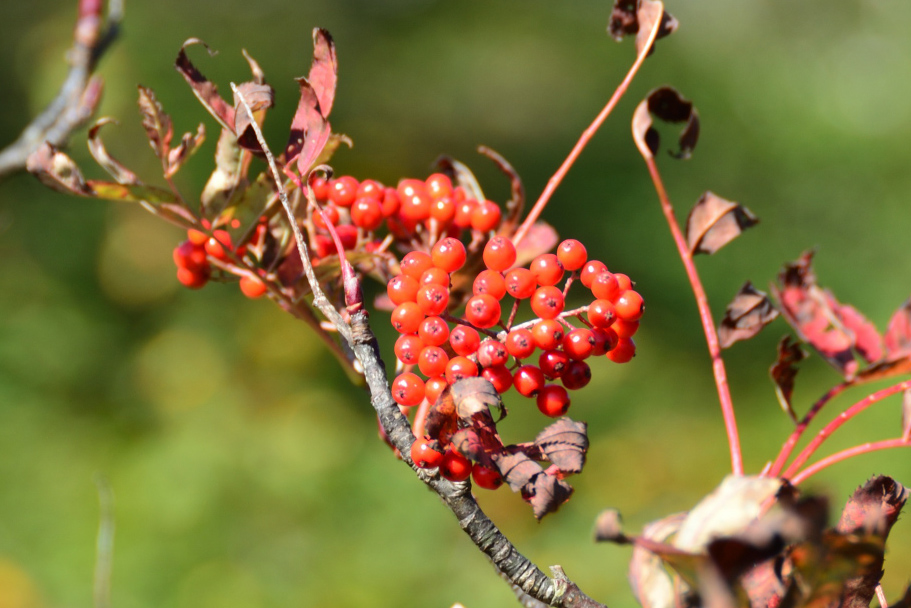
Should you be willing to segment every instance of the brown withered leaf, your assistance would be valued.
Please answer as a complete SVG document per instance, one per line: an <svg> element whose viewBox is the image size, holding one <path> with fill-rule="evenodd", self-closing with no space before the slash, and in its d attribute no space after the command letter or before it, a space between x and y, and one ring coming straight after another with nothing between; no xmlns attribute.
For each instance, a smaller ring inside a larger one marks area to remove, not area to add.
<svg viewBox="0 0 911 608"><path fill-rule="evenodd" d="M777 317L778 313L765 293L754 288L749 280L741 288L726 310L719 327L718 334L721 348L727 348L737 341L751 338Z"/></svg>
<svg viewBox="0 0 911 608"><path fill-rule="evenodd" d="M429 409L425 422L425 434L445 444L458 429L458 418L456 412L456 406L451 394L451 386L447 386L442 392L437 400ZM300 265L300 261L298 257L298 265Z"/></svg>
<svg viewBox="0 0 911 608"><path fill-rule="evenodd" d="M453 434L450 441L452 446L461 454L474 462L479 462L486 465L490 462L490 457L487 449L477 432L473 429L462 429Z"/></svg>
<svg viewBox="0 0 911 608"><path fill-rule="evenodd" d="M465 426L473 426L475 420L479 417L491 419L493 410L497 411L498 416L497 421L501 420L506 416L507 412L498 393L490 382L482 377L473 377L460 380L451 385L450 392L455 404L457 414Z"/></svg>
<svg viewBox="0 0 911 608"><path fill-rule="evenodd" d="M676 153L671 153L675 158L682 159L689 158L698 140L699 132L699 121L698 114L692 103L684 98L674 88L665 86L652 90L644 100L638 105L633 117L632 124L633 138L642 156L647 159L653 158L660 146L660 135L653 125L652 115L665 122L686 123L678 139L680 150Z"/></svg>
<svg viewBox="0 0 911 608"><path fill-rule="evenodd" d="M586 423L574 421L568 417L563 417L543 429L537 436L534 443L546 459L558 467L562 473L580 473L584 465L586 453L589 446Z"/></svg>
<svg viewBox="0 0 911 608"><path fill-rule="evenodd" d="M548 474L543 473L536 476L521 489L522 498L531 505L535 518L539 520L549 513L556 512L560 506L570 498L574 489L564 481Z"/></svg>
<svg viewBox="0 0 911 608"><path fill-rule="evenodd" d="M886 537L897 519L909 495L908 489L888 476L875 476L856 489L847 502L837 526L839 532L851 534L864 532Z"/></svg>
<svg viewBox="0 0 911 608"><path fill-rule="evenodd" d="M474 199L480 201L485 200L485 196L478 181L471 170L463 163L453 158L446 155L441 155L434 163L438 169L449 176L454 182L454 184L463 188L466 194L466 198Z"/></svg>
<svg viewBox="0 0 911 608"><path fill-rule="evenodd" d="M143 126L152 149L164 165L166 164L171 140L173 136L173 126L169 115L163 109L152 90L138 85L139 95L138 102Z"/></svg>
<svg viewBox="0 0 911 608"><path fill-rule="evenodd" d="M524 486L529 483L538 475L543 475L543 468L522 452L510 453L504 452L492 455L493 462L503 478L513 492L520 492Z"/></svg>
<svg viewBox="0 0 911 608"><path fill-rule="evenodd" d="M700 198L689 213L686 223L686 241L692 254L704 253L712 255L741 234L744 230L757 224L759 220L750 210L736 202L727 200L707 190Z"/></svg>
<svg viewBox="0 0 911 608"><path fill-rule="evenodd" d="M492 160L497 166L509 179L511 195L509 200L505 203L506 213L497 234L512 236L520 221L525 204L525 191L523 183L517 172L510 163L497 152L485 146L479 146L478 151Z"/></svg>
<svg viewBox="0 0 911 608"><path fill-rule="evenodd" d="M238 144L245 149L255 152L262 152L262 148L250 123L258 119L255 115L274 106L274 91L269 85L246 82L238 86L234 97L235 113L234 131L237 136ZM250 116L240 99L241 95L255 116Z"/></svg>
<svg viewBox="0 0 911 608"><path fill-rule="evenodd" d="M253 79L256 84L266 84L265 74L261 67L255 59L251 57L245 48L241 50L243 56L246 60L250 68Z"/></svg>
<svg viewBox="0 0 911 608"><path fill-rule="evenodd" d="M636 35L637 53L641 53L641 49L654 23L654 19L660 14L662 21L655 39L660 39L676 31L679 25L678 21L663 9L662 3L647 0L641 3L634 0L615 0L608 26L608 33L619 43L626 35Z"/></svg>
<svg viewBox="0 0 911 608"><path fill-rule="evenodd" d="M332 109L336 90L338 66L334 42L328 31L320 28L314 28L313 33L314 52L308 79L317 96L322 115L327 119Z"/></svg>
<svg viewBox="0 0 911 608"><path fill-rule="evenodd" d="M116 125L116 120L109 118L101 118L89 129L87 142L89 150L96 162L115 179L118 183L125 184L140 184L141 182L137 176L109 154L99 134L102 127L108 124L115 123Z"/></svg>
<svg viewBox="0 0 911 608"><path fill-rule="evenodd" d="M81 171L76 163L67 155L46 141L28 156L26 165L26 169L46 185L56 190L69 194L74 194L80 196L92 196L93 192L86 182Z"/></svg>
<svg viewBox="0 0 911 608"><path fill-rule="evenodd" d="M594 540L597 542L611 542L624 544L630 541L623 532L621 515L618 510L609 508L602 511L596 519L594 530Z"/></svg>
<svg viewBox="0 0 911 608"><path fill-rule="evenodd" d="M782 408L796 424L797 417L791 402L795 381L798 369L795 365L807 356L797 342L792 342L790 336L785 336L780 341L777 348L778 355L777 360L768 370L775 385L776 395Z"/></svg>
<svg viewBox="0 0 911 608"><path fill-rule="evenodd" d="M189 46L200 44L205 47L210 56L217 54L202 40L195 38L190 38L183 43L175 62L175 67L188 83L194 94L214 118L220 123L223 128L231 130L234 126L234 108L227 104L218 92L217 86L206 78L187 57L186 50Z"/></svg>
<svg viewBox="0 0 911 608"><path fill-rule="evenodd" d="M888 359L893 359L911 356L911 298L909 298L894 314L890 320L884 336L885 347Z"/></svg>
<svg viewBox="0 0 911 608"><path fill-rule="evenodd" d="M168 167L165 173L165 177L172 177L182 166L199 148L205 140L205 126L200 122L195 135L188 132L184 133L179 144L170 150L168 154L167 163Z"/></svg>

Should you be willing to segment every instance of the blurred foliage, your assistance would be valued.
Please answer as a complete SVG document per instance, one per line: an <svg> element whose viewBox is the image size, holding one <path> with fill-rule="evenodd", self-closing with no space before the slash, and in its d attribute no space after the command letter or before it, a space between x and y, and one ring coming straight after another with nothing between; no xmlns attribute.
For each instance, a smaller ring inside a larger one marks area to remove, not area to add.
<svg viewBox="0 0 911 608"><path fill-rule="evenodd" d="M182 235L136 208L63 197L24 174L0 184L0 595L1 608L90 605L98 504L92 473L103 471L117 496L112 602L119 608L250 608L294 606L513 606L511 594L438 503L377 439L368 398L331 365L307 329L265 301L247 302L233 286L209 286L200 293L178 289L170 254ZM695 101L703 121L702 139L691 162L660 161L681 218L705 189L746 204L763 222L716 256L698 260L717 316L747 278L764 286L783 262L816 245L819 280L882 327L909 292L907 149L911 128L911 41L906 32L911 5L899 0L668 2L682 27L658 47L607 124L588 148L544 215L564 236L578 238L612 267L635 277L648 305L636 359L628 366L595 366L593 385L574 396L573 415L588 421L593 444L585 474L574 480L576 495L558 514L536 525L519 498L504 490L479 497L493 518L536 564L560 563L589 594L615 607L634 604L625 582L626 550L591 543L592 519L606 505L621 509L630 529L694 503L728 471L727 447L695 306L628 127L632 110L649 89L668 82ZM99 66L107 85L101 113L121 120L105 137L111 150L142 176L154 176L157 162L144 142L135 106L136 83L153 88L181 132L209 120L171 64L183 39L198 35L222 53L198 64L223 90L248 76L241 47L262 63L278 101L265 127L268 139L281 143L297 100L294 80L309 66L311 27L327 27L338 43L341 74L332 127L352 136L356 146L333 159L339 171L392 183L402 176L426 176L436 156L445 152L475 167L489 194L502 201L509 185L474 149L483 142L511 160L535 196L633 61L633 44L616 45L605 33L609 2L364 0L128 2L123 37ZM7 143L52 96L64 72L75 0L6 5L0 47L4 111L0 116L0 141ZM766 376L785 325L779 320L756 339L733 346L727 356L748 471L759 471L791 429ZM848 462L813 479L807 486L829 493L836 505L875 471L911 482L909 453L894 450ZM898 433L900 404L893 397L837 433L827 451ZM911 568L911 530L902 522L894 530L884 578L887 596L896 597ZM816 358L803 365L794 399L800 413L838 378ZM213 137L177 178L184 191L195 197L208 175ZM532 436L543 422L522 400L502 426L505 438ZM69 150L90 168L81 133ZM391 346L382 314L375 322Z"/></svg>

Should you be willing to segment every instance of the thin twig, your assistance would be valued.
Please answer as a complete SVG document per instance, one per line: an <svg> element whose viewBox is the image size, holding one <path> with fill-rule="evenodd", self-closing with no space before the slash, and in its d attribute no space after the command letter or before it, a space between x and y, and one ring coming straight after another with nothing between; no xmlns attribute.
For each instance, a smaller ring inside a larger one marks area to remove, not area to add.
<svg viewBox="0 0 911 608"><path fill-rule="evenodd" d="M870 453L881 450L894 448L907 447L911 447L911 442L901 438L896 438L875 442L871 442L852 447L833 454L807 467L789 478L790 482L794 485L798 485L817 473L839 462L861 455Z"/></svg>

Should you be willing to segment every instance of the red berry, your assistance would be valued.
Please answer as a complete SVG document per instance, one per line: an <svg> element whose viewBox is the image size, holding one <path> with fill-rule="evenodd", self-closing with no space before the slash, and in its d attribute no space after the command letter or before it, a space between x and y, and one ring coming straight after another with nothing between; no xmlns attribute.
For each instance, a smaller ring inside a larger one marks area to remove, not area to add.
<svg viewBox="0 0 911 608"><path fill-rule="evenodd" d="M444 455L439 467L440 475L450 481L457 482L466 480L471 476L472 462L450 447Z"/></svg>
<svg viewBox="0 0 911 608"><path fill-rule="evenodd" d="M610 301L614 301L620 294L619 284L615 275L606 271L601 273L593 279L590 288L594 296L599 299Z"/></svg>
<svg viewBox="0 0 911 608"><path fill-rule="evenodd" d="M187 234L188 240L194 245L200 246L204 245L209 238L209 236L203 232L195 229L188 229Z"/></svg>
<svg viewBox="0 0 911 608"><path fill-rule="evenodd" d="M595 299L588 307L587 315L590 323L594 326L600 328L606 328L611 326L614 322L616 318L616 312L614 304L607 300Z"/></svg>
<svg viewBox="0 0 911 608"><path fill-rule="evenodd" d="M438 346L427 346L421 350L418 360L418 365L421 373L428 377L442 376L445 372L449 357L443 349Z"/></svg>
<svg viewBox="0 0 911 608"><path fill-rule="evenodd" d="M435 404L443 390L448 386L448 382L442 376L437 376L426 381L425 386L425 397L430 404Z"/></svg>
<svg viewBox="0 0 911 608"><path fill-rule="evenodd" d="M615 273L615 277L617 278L619 286L621 292L632 289L633 287L632 281L630 279L627 275L620 273Z"/></svg>
<svg viewBox="0 0 911 608"><path fill-rule="evenodd" d="M474 484L484 489L495 490L499 488L503 483L502 476L496 471L478 463L474 463L471 475Z"/></svg>
<svg viewBox="0 0 911 608"><path fill-rule="evenodd" d="M535 291L530 301L532 311L539 317L543 319L554 319L563 311L565 303L564 297L562 291L558 288L551 285L540 287Z"/></svg>
<svg viewBox="0 0 911 608"><path fill-rule="evenodd" d="M563 375L561 377L561 381L566 388L570 390L577 390L585 387L590 382L592 377L589 365L583 361L571 361Z"/></svg>
<svg viewBox="0 0 911 608"><path fill-rule="evenodd" d="M547 385L541 389L536 398L536 402L539 410L544 414L550 417L558 417L564 415L567 411L570 404L570 399L566 390L563 386L557 385Z"/></svg>
<svg viewBox="0 0 911 608"><path fill-rule="evenodd" d="M326 230L327 223L334 226L338 224L340 217L338 209L335 205L330 204L323 207L319 210L314 211L312 217L314 226L322 230Z"/></svg>
<svg viewBox="0 0 911 608"><path fill-rule="evenodd" d="M260 278L254 275L245 274L240 279L239 286L243 294L250 299L255 299L264 295L267 291L267 287Z"/></svg>
<svg viewBox="0 0 911 608"><path fill-rule="evenodd" d="M456 203L456 211L452 222L457 226L464 229L471 227L471 218L473 211L478 207L478 202L474 199L465 199Z"/></svg>
<svg viewBox="0 0 911 608"><path fill-rule="evenodd" d="M436 283L428 283L420 286L416 295L416 302L425 316L434 316L442 314L447 308L449 301L449 289Z"/></svg>
<svg viewBox="0 0 911 608"><path fill-rule="evenodd" d="M596 340L592 331L586 328L579 328L569 332L565 335L562 343L563 351L567 354L569 358L577 361L581 361L591 356L596 345Z"/></svg>
<svg viewBox="0 0 911 608"><path fill-rule="evenodd" d="M537 283L542 286L551 286L555 285L562 279L564 272L564 267L555 254L542 254L534 259L531 263L529 267L535 278Z"/></svg>
<svg viewBox="0 0 911 608"><path fill-rule="evenodd" d="M376 229L382 224L384 217L381 203L373 198L363 197L357 199L351 208L350 213L352 223L356 226L365 230L371 231Z"/></svg>
<svg viewBox="0 0 911 608"><path fill-rule="evenodd" d="M359 185L357 180L353 177L348 175L330 180L329 185L329 199L337 205L341 207L350 207L356 199Z"/></svg>
<svg viewBox="0 0 911 608"><path fill-rule="evenodd" d="M434 173L425 180L426 189L432 198L437 199L442 197L451 195L453 190L452 182L447 175L440 173Z"/></svg>
<svg viewBox="0 0 911 608"><path fill-rule="evenodd" d="M425 252L419 251L410 251L403 259L401 263L401 269L402 273L419 281L423 273L428 269L433 267L433 262L431 256Z"/></svg>
<svg viewBox="0 0 911 608"><path fill-rule="evenodd" d="M420 322L418 329L418 334L421 340L428 346L439 346L443 344L448 340L450 333L448 325L443 319L437 316L430 316Z"/></svg>
<svg viewBox="0 0 911 608"><path fill-rule="evenodd" d="M384 217L388 218L397 213L401 205L401 201L397 191L394 188L388 187L383 190L383 196L381 200L381 210Z"/></svg>
<svg viewBox="0 0 911 608"><path fill-rule="evenodd" d="M558 321L551 319L547 319L538 322L533 326L531 330L536 346L543 350L550 350L555 349L562 344L564 333L563 327Z"/></svg>
<svg viewBox="0 0 911 608"><path fill-rule="evenodd" d="M495 339L489 338L483 341L480 345L477 352L478 362L482 367L490 367L502 365L507 362L509 354L504 344Z"/></svg>
<svg viewBox="0 0 911 608"><path fill-rule="evenodd" d="M314 194L314 197L319 201L327 201L329 198L329 181L325 178L321 176L316 176L311 179L310 184Z"/></svg>
<svg viewBox="0 0 911 608"><path fill-rule="evenodd" d="M478 376L478 365L466 357L461 356L457 356L450 359L446 367L445 376L446 380L451 384L465 378L474 377Z"/></svg>
<svg viewBox="0 0 911 608"><path fill-rule="evenodd" d="M537 286L535 278L533 274L530 270L523 268L517 268L507 272L504 279L505 280L507 293L518 299L523 299L530 298L533 294Z"/></svg>
<svg viewBox="0 0 911 608"><path fill-rule="evenodd" d="M433 267L424 272L421 276L420 283L422 285L431 283L440 285L446 288L450 287L451 282L449 274L444 269Z"/></svg>
<svg viewBox="0 0 911 608"><path fill-rule="evenodd" d="M409 372L405 372L396 377L392 383L391 390L393 398L398 404L405 406L415 406L419 404L423 401L425 394L425 386L423 381L415 374Z"/></svg>
<svg viewBox="0 0 911 608"><path fill-rule="evenodd" d="M493 270L485 270L480 272L473 282L473 292L475 295L482 294L487 294L500 301L506 295L506 286L505 281L501 273Z"/></svg>
<svg viewBox="0 0 911 608"><path fill-rule="evenodd" d="M357 229L355 226L348 224L342 224L335 228L338 237L344 250L353 250L357 247L358 236Z"/></svg>
<svg viewBox="0 0 911 608"><path fill-rule="evenodd" d="M459 324L451 331L449 339L450 344L456 354L465 357L475 354L480 344L480 337L478 332L473 328Z"/></svg>
<svg viewBox="0 0 911 608"><path fill-rule="evenodd" d="M430 197L424 192L417 193L410 195L401 195L400 191L401 206L399 211L403 217L414 222L422 222L426 220L430 217L431 205Z"/></svg>
<svg viewBox="0 0 911 608"><path fill-rule="evenodd" d="M448 226L454 219L456 212L456 206L452 199L448 196L444 196L440 198L432 201L430 209L430 217L444 226Z"/></svg>
<svg viewBox="0 0 911 608"><path fill-rule="evenodd" d="M547 379L554 379L560 377L566 370L570 361L569 356L564 352L560 350L549 350L543 352L539 358L539 367Z"/></svg>
<svg viewBox="0 0 911 608"><path fill-rule="evenodd" d="M442 239L435 244L431 251L431 256L434 266L442 269L449 273L453 273L460 269L465 263L467 255L465 247L459 240L451 237L447 237Z"/></svg>
<svg viewBox="0 0 911 608"><path fill-rule="evenodd" d="M527 329L517 329L509 332L506 338L505 346L510 355L517 359L523 359L532 355L537 348L531 331Z"/></svg>
<svg viewBox="0 0 911 608"><path fill-rule="evenodd" d="M206 252L210 255L220 260L226 260L228 257L225 249L231 250L232 246L230 236L228 232L224 230L215 230L212 237L204 245Z"/></svg>
<svg viewBox="0 0 911 608"><path fill-rule="evenodd" d="M443 454L432 447L436 442L429 440L426 437L417 439L413 442L410 452L411 458L417 468L435 468L439 466L443 459Z"/></svg>
<svg viewBox="0 0 911 608"><path fill-rule="evenodd" d="M512 373L502 364L497 366L489 367L482 370L482 376L490 382L494 387L497 393L502 394L509 390L513 383Z"/></svg>
<svg viewBox="0 0 911 608"><path fill-rule="evenodd" d="M500 223L502 214L499 206L491 201L484 201L477 206L471 213L470 219L472 229L481 232L488 232L498 227Z"/></svg>
<svg viewBox="0 0 911 608"><path fill-rule="evenodd" d="M580 279L582 283L586 288L590 288L594 279L600 274L608 270L605 264L596 260L591 260L585 264L580 273Z"/></svg>
<svg viewBox="0 0 911 608"><path fill-rule="evenodd" d="M413 302L403 302L394 309L391 315L391 322L393 326L398 332L407 334L416 333L424 317L424 315L418 305Z"/></svg>
<svg viewBox="0 0 911 608"><path fill-rule="evenodd" d="M385 187L379 182L368 178L360 183L356 191L356 198L370 198L375 200L378 202L382 202L385 194Z"/></svg>
<svg viewBox="0 0 911 608"><path fill-rule="evenodd" d="M625 363L631 360L636 355L636 346L632 338L621 338L615 348L611 350L607 353L607 358L616 363Z"/></svg>
<svg viewBox="0 0 911 608"><path fill-rule="evenodd" d="M603 355L614 348L618 344L619 338L613 327L604 329L598 327L591 329L595 344L592 355L597 356Z"/></svg>
<svg viewBox="0 0 911 608"><path fill-rule="evenodd" d="M517 254L515 246L509 238L502 236L495 236L487 242L483 251L483 260L486 266L491 270L503 272L509 269L515 263Z"/></svg>
<svg viewBox="0 0 911 608"><path fill-rule="evenodd" d="M401 198L417 195L429 196L424 180L410 178L399 180L397 190Z"/></svg>
<svg viewBox="0 0 911 608"><path fill-rule="evenodd" d="M330 237L322 234L318 234L313 237L312 248L317 258L322 258L337 253L337 251L334 243Z"/></svg>
<svg viewBox="0 0 911 608"><path fill-rule="evenodd" d="M631 290L626 290L619 295L615 302L615 307L617 316L627 322L639 320L644 311L644 302L641 296L638 292Z"/></svg>
<svg viewBox="0 0 911 608"><path fill-rule="evenodd" d="M465 312L465 319L478 328L484 329L492 327L500 321L501 311L499 301L487 294L480 294L474 296L467 301Z"/></svg>
<svg viewBox="0 0 911 608"><path fill-rule="evenodd" d="M567 239L560 243L557 250L557 256L566 271L574 271L582 268L587 260L587 251L583 244L579 241L574 239Z"/></svg>
<svg viewBox="0 0 911 608"><path fill-rule="evenodd" d="M173 258L176 265L180 268L184 268L195 271L200 271L209 267L206 251L203 246L194 244L190 239L183 242L174 249L173 254Z"/></svg>
<svg viewBox="0 0 911 608"><path fill-rule="evenodd" d="M397 275L390 280L387 284L387 294L392 302L397 305L407 302L415 302L418 290L420 286L418 282L413 278L406 275Z"/></svg>
<svg viewBox="0 0 911 608"><path fill-rule="evenodd" d="M639 321L627 321L623 319L619 319L613 324L612 328L616 333L619 338L630 338L636 333L639 327Z"/></svg>
<svg viewBox="0 0 911 608"><path fill-rule="evenodd" d="M418 363L419 356L425 346L419 337L413 334L402 334L396 341L394 348L394 352L398 360L407 365L413 365Z"/></svg>
<svg viewBox="0 0 911 608"><path fill-rule="evenodd" d="M534 396L544 387L546 380L544 374L538 367L530 365L525 365L516 370L513 377L513 382L517 392L526 397Z"/></svg>
<svg viewBox="0 0 911 608"><path fill-rule="evenodd" d="M177 270L177 277L179 282L185 286L192 289L198 289L204 286L209 281L209 273L208 268L204 269L194 270L180 266Z"/></svg>

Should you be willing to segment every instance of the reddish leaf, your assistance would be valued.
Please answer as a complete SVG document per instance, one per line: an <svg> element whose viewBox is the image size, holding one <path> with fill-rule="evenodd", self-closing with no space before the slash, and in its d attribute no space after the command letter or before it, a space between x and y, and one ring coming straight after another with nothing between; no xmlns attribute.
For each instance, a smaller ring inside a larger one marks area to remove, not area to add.
<svg viewBox="0 0 911 608"><path fill-rule="evenodd" d="M632 123L633 136L640 153L646 158L653 158L660 146L660 136L653 126L652 115L665 122L686 123L679 137L680 152L671 154L679 159L689 158L697 142L699 134L699 123L698 114L690 101L686 100L672 87L663 87L652 90L635 111Z"/></svg>
<svg viewBox="0 0 911 608"><path fill-rule="evenodd" d="M903 440L908 441L911 437L911 389L903 391L902 410L901 418L902 422L902 436Z"/></svg>
<svg viewBox="0 0 911 608"><path fill-rule="evenodd" d="M532 506L534 517L539 520L549 513L556 512L560 506L570 498L573 492L573 488L565 482L550 475L542 473L534 477L531 481L522 488L522 498Z"/></svg>
<svg viewBox="0 0 911 608"><path fill-rule="evenodd" d="M498 393L489 381L480 377L462 379L451 385L450 392L455 404L457 414L464 425L472 426L480 418L492 420L492 410L498 410L498 420L502 420L507 412Z"/></svg>
<svg viewBox="0 0 911 608"><path fill-rule="evenodd" d="M302 177L306 178L317 159L328 141L331 131L329 124L321 112L317 95L306 78L297 78L300 89L300 100L292 121L289 140L284 156L289 164L296 159L296 166Z"/></svg>
<svg viewBox="0 0 911 608"><path fill-rule="evenodd" d="M686 224L686 240L692 254L702 253L713 254L741 234L744 230L758 224L758 219L748 209L739 204L722 198L707 190L700 198L690 212Z"/></svg>
<svg viewBox="0 0 911 608"><path fill-rule="evenodd" d="M182 166L199 148L205 140L205 126L201 123L199 123L196 134L184 133L178 146L169 151L167 161L168 167L165 173L165 177L172 177Z"/></svg>
<svg viewBox="0 0 911 608"><path fill-rule="evenodd" d="M562 473L580 473L583 467L587 450L589 445L586 423L573 421L569 418L564 417L544 428L535 439L535 445L540 449L542 456L558 467Z"/></svg>
<svg viewBox="0 0 911 608"><path fill-rule="evenodd" d="M251 57L245 49L242 49L242 54L247 61L253 77L253 82L261 85L266 83L265 75L262 69L256 60Z"/></svg>
<svg viewBox="0 0 911 608"><path fill-rule="evenodd" d="M332 109L337 83L337 75L338 67L334 42L328 31L320 28L314 28L313 33L314 52L308 79L317 96L322 115L327 118Z"/></svg>
<svg viewBox="0 0 911 608"><path fill-rule="evenodd" d="M117 121L109 118L102 118L95 123L89 130L88 135L88 146L89 150L96 162L110 174L118 183L125 184L140 184L141 182L137 176L109 154L106 149L99 135L101 128L106 125Z"/></svg>
<svg viewBox="0 0 911 608"><path fill-rule="evenodd" d="M262 148L257 139L251 123L257 118L250 115L240 100L241 95L254 114L256 114L274 106L274 91L270 86L247 81L238 86L234 97L235 111L234 131L237 135L238 144L245 149L257 152L262 152Z"/></svg>
<svg viewBox="0 0 911 608"><path fill-rule="evenodd" d="M218 122L226 129L233 129L234 123L234 108L228 105L219 94L216 85L208 80L189 60L186 54L186 48L195 44L203 44L211 57L217 53L201 40L196 38L190 38L183 43L175 62L175 67L181 74L191 87L192 91L203 105Z"/></svg>
<svg viewBox="0 0 911 608"><path fill-rule="evenodd" d="M517 258L514 266L524 266L537 257L554 249L559 241L559 236L553 227L542 221L533 224L517 247Z"/></svg>
<svg viewBox="0 0 911 608"><path fill-rule="evenodd" d="M79 168L73 160L50 143L45 142L29 155L26 165L27 170L48 186L59 191L80 196L92 196L93 192L88 186Z"/></svg>
<svg viewBox="0 0 911 608"><path fill-rule="evenodd" d="M615 509L604 509L598 516L595 523L595 527L594 538L596 542L606 542L625 543L630 541L623 532L622 525L622 519L619 511Z"/></svg>
<svg viewBox="0 0 911 608"><path fill-rule="evenodd" d="M170 117L164 112L153 91L140 85L138 103L142 120L142 125L145 130L150 145L158 158L165 164L167 159L173 134L173 127Z"/></svg>
<svg viewBox="0 0 911 608"><path fill-rule="evenodd" d="M447 386L440 395L435 404L433 404L429 410L425 423L425 433L429 436L440 441L441 443L446 444L454 433L458 430L458 420L455 403L451 393L451 386ZM300 265L300 260L298 256L297 264Z"/></svg>
<svg viewBox="0 0 911 608"><path fill-rule="evenodd" d="M673 608L684 603L678 603L673 580L659 556L638 544L634 546L629 568L629 579L634 595L643 608ZM676 533L686 514L682 513L670 516L647 525L643 530L641 537L656 542L663 542Z"/></svg>
<svg viewBox="0 0 911 608"><path fill-rule="evenodd" d="M522 452L512 453L503 452L492 456L493 461L504 480L514 492L518 492L535 477L539 475L543 475L543 468Z"/></svg>
<svg viewBox="0 0 911 608"><path fill-rule="evenodd" d="M884 357L883 339L874 325L852 306L839 303L830 293L826 292L828 304L835 313L844 327L853 337L854 348L868 364L880 360Z"/></svg>
<svg viewBox="0 0 911 608"><path fill-rule="evenodd" d="M480 462L486 465L490 460L486 447L478 434L472 429L461 429L451 436L451 445L461 454L474 462Z"/></svg>
<svg viewBox="0 0 911 608"><path fill-rule="evenodd" d="M776 394L782 408L796 424L797 417L793 409L791 402L795 379L798 369L795 364L806 357L806 353L800 348L799 343L791 343L791 336L784 336L778 344L778 359L770 368L769 372L775 384Z"/></svg>
<svg viewBox="0 0 911 608"><path fill-rule="evenodd" d="M662 22L657 33L656 39L662 38L674 32L679 25L676 19L664 10L661 3L648 0L641 2L633 0L615 0L614 5L608 26L608 32L618 42L628 35L636 35L637 53L641 53L641 49L654 23L654 19L660 14Z"/></svg>
<svg viewBox="0 0 911 608"><path fill-rule="evenodd" d="M737 341L752 338L768 324L778 316L778 312L773 306L766 294L754 288L751 283L747 282L743 285L734 299L728 306L718 330L720 344L721 348L727 348Z"/></svg>
<svg viewBox="0 0 911 608"><path fill-rule="evenodd" d="M890 320L885 333L884 339L887 356L890 360L901 357L908 357L911 353L911 299L909 299L897 310Z"/></svg>

